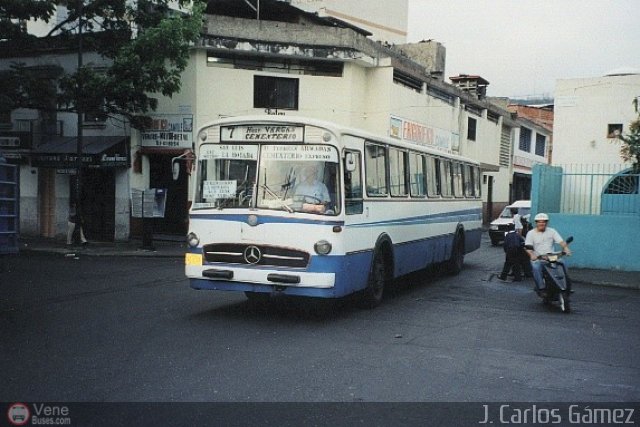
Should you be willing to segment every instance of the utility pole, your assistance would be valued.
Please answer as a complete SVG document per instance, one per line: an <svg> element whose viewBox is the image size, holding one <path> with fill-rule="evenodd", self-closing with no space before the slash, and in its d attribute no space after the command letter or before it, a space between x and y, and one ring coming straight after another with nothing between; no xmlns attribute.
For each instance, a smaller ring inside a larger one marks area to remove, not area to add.
<svg viewBox="0 0 640 427"><path fill-rule="evenodd" d="M83 65L83 0L77 0L78 18L78 51L77 62L78 84L75 103L76 103L77 119L76 171L75 194L74 196L77 219L82 224L83 215L82 217L81 195L82 185L81 181L82 167L83 141L83 111L81 99L82 95L82 78L81 73Z"/></svg>

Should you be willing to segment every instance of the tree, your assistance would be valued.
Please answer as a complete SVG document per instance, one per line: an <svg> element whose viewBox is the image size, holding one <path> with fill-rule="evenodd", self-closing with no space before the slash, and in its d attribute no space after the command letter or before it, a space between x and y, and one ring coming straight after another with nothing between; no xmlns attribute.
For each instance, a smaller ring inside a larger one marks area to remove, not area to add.
<svg viewBox="0 0 640 427"><path fill-rule="evenodd" d="M640 174L640 112L638 102L639 97L636 97L633 102L636 113L639 113L638 118L630 123L629 128L629 132L625 135L621 135L620 138L622 141L621 156L624 160L633 162L633 171Z"/></svg>
<svg viewBox="0 0 640 427"><path fill-rule="evenodd" d="M53 47L62 47L72 51L81 43L81 50L96 52L112 64L106 68L95 69L89 63L75 70L63 72L47 72L46 78L31 67L16 62L0 76L0 91L3 95L2 104L5 109L28 108L41 109L55 104L57 111L79 111L121 115L128 118L133 127L144 127L147 113L157 109L157 95L170 96L180 90L180 75L187 65L189 57L189 47L199 39L202 26L202 15L205 5L204 0L3 0L0 4L0 51L6 58L15 53L33 50L42 52ZM58 21L49 33L41 37L28 34L22 22L33 18L47 22L54 20L57 5L66 5L68 12L66 18ZM177 3L184 12L178 12L169 8L169 3ZM82 36L78 35L79 23L82 23Z"/></svg>

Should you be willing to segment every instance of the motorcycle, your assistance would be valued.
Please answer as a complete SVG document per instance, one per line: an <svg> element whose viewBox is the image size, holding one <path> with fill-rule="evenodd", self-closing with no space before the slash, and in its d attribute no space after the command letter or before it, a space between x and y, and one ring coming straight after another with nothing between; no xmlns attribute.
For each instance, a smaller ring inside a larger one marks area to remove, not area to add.
<svg viewBox="0 0 640 427"><path fill-rule="evenodd" d="M570 280L567 273L565 275L565 270L559 262L562 257L566 256L566 252L562 251L539 256L543 263L542 273L545 284L545 288L543 291L537 290L538 296L542 298L543 304L548 305L557 304L563 313L570 313L571 310L570 297L573 292L571 289ZM566 241L568 245L573 241L573 237L569 237Z"/></svg>

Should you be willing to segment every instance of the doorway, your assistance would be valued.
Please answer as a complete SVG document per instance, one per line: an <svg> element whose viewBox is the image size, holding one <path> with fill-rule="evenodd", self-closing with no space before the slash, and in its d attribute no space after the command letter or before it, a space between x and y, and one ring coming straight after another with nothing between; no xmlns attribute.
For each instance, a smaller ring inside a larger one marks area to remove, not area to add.
<svg viewBox="0 0 640 427"><path fill-rule="evenodd" d="M154 219L153 228L154 233L180 235L184 236L187 232L188 222L188 177L184 162L178 161L179 171L178 179L174 180L172 164L172 158L179 154L149 154L150 168L150 188L163 188L167 189L165 214L164 218L158 218Z"/></svg>
<svg viewBox="0 0 640 427"><path fill-rule="evenodd" d="M47 168L39 168L38 175L38 199L39 221L39 232L42 237L54 238L56 234L55 225L55 216L56 198L55 185L56 173L55 169Z"/></svg>
<svg viewBox="0 0 640 427"><path fill-rule="evenodd" d="M83 220L83 228L85 235L88 240L101 241L113 241L115 232L115 173L114 169L106 168L92 168L82 170L82 193L81 204ZM75 175L71 181L72 189L75 188Z"/></svg>

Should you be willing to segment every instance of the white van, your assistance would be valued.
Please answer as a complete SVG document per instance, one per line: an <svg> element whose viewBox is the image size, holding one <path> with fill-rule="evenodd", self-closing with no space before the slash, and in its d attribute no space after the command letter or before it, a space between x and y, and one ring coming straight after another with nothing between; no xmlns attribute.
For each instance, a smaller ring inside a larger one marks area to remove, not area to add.
<svg viewBox="0 0 640 427"><path fill-rule="evenodd" d="M531 200L519 200L510 205L505 208L497 219L490 223L489 235L493 246L497 245L504 240L504 236L506 232L514 228L513 214L510 210L514 208L518 209L518 214L528 220L531 209Z"/></svg>

